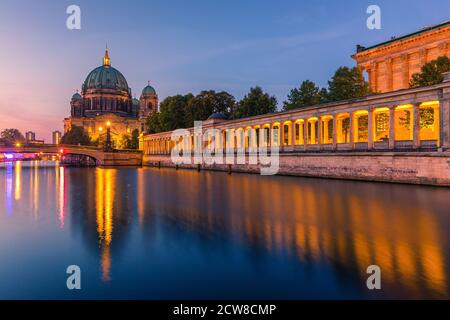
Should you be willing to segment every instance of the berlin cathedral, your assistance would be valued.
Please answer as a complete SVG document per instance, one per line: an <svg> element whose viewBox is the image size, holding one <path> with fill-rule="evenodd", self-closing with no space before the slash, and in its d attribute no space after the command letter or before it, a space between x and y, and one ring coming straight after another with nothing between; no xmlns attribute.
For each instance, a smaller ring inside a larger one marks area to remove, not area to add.
<svg viewBox="0 0 450 320"><path fill-rule="evenodd" d="M110 129L113 146L118 144L123 135L131 136L132 133L136 128L140 134L146 130L145 124L145 120L149 114L158 110L158 97L154 88L149 84L143 89L139 100L132 97L131 91L125 78L121 72L111 66L110 56L107 48L103 60L103 65L96 68L89 73L81 88L81 94L77 91L72 97L70 102L71 108L71 113L70 117L64 119L64 132L69 131L72 126L80 126L89 134L92 140L96 140L101 138L105 134L107 125Z"/></svg>

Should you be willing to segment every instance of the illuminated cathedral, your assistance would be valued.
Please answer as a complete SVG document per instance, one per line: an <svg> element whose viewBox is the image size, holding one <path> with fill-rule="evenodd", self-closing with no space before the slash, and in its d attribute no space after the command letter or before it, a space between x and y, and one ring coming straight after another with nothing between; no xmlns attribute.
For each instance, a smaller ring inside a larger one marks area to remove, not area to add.
<svg viewBox="0 0 450 320"><path fill-rule="evenodd" d="M108 126L110 129L114 147L119 145L122 138L127 135L130 136L136 130L141 133L146 131L145 120L149 114L158 110L158 97L154 88L149 84L143 89L139 100L132 97L132 93L126 79L121 72L111 66L111 60L107 48L103 60L103 64L90 72L82 85L81 94L77 91L72 97L70 102L71 110L70 117L64 119L64 132L68 132L73 126L83 127L85 131L89 134L92 140L101 140L105 133Z"/></svg>

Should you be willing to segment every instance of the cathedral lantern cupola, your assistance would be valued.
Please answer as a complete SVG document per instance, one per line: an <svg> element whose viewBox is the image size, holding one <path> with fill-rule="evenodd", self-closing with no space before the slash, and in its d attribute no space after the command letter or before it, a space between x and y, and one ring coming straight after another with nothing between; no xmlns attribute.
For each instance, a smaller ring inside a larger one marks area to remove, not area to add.
<svg viewBox="0 0 450 320"><path fill-rule="evenodd" d="M108 67L111 65L111 61L109 55L108 49L106 46L105 56L104 54L103 62L103 66Z"/></svg>

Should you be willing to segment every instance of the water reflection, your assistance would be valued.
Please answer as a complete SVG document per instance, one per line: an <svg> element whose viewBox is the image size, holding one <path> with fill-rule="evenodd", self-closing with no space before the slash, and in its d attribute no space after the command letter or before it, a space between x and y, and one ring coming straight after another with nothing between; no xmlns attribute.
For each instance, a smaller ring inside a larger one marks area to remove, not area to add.
<svg viewBox="0 0 450 320"><path fill-rule="evenodd" d="M78 240L80 235L88 252L96 254L102 283L112 283L130 276L121 272L141 263L165 264L162 253L149 262L151 252L148 247L150 243L163 251L171 249L175 243L184 248L196 248L205 258L199 260L206 262L212 253L221 257L222 264L230 258L230 246L247 258L241 260L243 270L247 259L261 268L274 268L270 263L291 264L292 271L283 275L283 280L297 279L296 266L307 266L303 271L307 277L322 270L332 270L327 277L328 286L313 282L319 288L272 288L277 292L283 289L294 297L308 296L308 290L317 291L315 297L327 297L326 289L342 292L350 290L350 297L371 297L365 289L366 267L375 264L381 266L383 293L374 297L423 297L438 298L449 297L449 218L450 190L425 187L281 177L265 177L250 175L228 175L220 173L146 169L109 169L43 168L35 163L27 165L18 164L0 169L0 177L3 175L5 200L0 206L9 215L29 210L35 220L41 210L57 213L57 221L61 230L68 231ZM180 271L196 257L187 250L184 254ZM209 271L220 270L221 266L209 258ZM144 275L144 282L164 275L149 273ZM137 235L142 239L129 250L129 244ZM229 287L244 280L234 273L236 283L230 280ZM29 184L29 195L22 184ZM275 280L266 279L274 287ZM198 277L205 276L191 273L191 277ZM161 265L162 270L173 265ZM77 246L83 245L76 240Z"/></svg>

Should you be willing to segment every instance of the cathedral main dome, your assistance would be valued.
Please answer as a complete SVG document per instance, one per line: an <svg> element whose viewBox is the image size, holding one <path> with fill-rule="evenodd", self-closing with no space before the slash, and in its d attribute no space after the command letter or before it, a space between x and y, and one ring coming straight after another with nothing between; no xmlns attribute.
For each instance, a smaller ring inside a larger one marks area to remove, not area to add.
<svg viewBox="0 0 450 320"><path fill-rule="evenodd" d="M90 72L83 84L83 90L94 89L115 89L128 92L129 88L126 80L122 73L113 67L104 65L96 68Z"/></svg>
<svg viewBox="0 0 450 320"><path fill-rule="evenodd" d="M83 92L95 90L96 91L103 89L107 89L111 94L111 90L115 90L119 93L131 94L131 91L125 78L121 72L111 66L108 50L106 50L105 55L103 59L103 65L96 68L89 73L82 86L82 90Z"/></svg>

